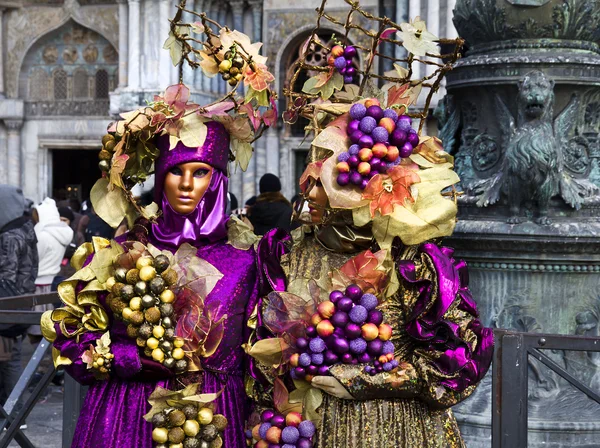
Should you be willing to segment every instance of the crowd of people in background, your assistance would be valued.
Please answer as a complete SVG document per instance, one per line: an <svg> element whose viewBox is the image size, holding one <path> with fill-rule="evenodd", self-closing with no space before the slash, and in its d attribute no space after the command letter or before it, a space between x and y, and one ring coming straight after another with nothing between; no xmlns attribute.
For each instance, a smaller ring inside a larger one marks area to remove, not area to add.
<svg viewBox="0 0 600 448"><path fill-rule="evenodd" d="M0 292L1 297L48 293L56 290L59 283L72 275L74 271L70 264L70 259L79 245L91 241L94 236L110 239L124 233L128 230L126 221L115 231L96 214L88 201L84 201L83 207L77 199L56 201L48 197L37 205L25 198L21 189L7 185L0 185ZM293 204L298 196L289 201L281 192L281 180L271 173L263 175L259 182L259 195L248 199L243 208L239 208L237 198L230 192L228 210L252 227L256 235L262 235L277 227L290 231L292 227ZM0 324L0 404L4 404L22 372L21 350L24 337L28 337L31 343L36 344L41 340L40 326ZM151 191L140 198L143 205L152 201ZM40 311L51 309L53 305L38 305L33 309Z"/></svg>

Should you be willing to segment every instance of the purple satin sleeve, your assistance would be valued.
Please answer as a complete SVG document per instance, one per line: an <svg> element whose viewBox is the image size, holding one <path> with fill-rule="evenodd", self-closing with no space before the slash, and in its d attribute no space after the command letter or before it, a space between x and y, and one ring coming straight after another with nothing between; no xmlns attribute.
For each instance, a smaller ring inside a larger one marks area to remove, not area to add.
<svg viewBox="0 0 600 448"><path fill-rule="evenodd" d="M265 296L272 291L285 291L287 286L285 274L280 263L281 258L284 254L289 253L292 240L290 235L287 231L277 228L271 230L265 234L259 243L257 253L257 262L261 276L261 285L260 295Z"/></svg>
<svg viewBox="0 0 600 448"><path fill-rule="evenodd" d="M452 258L453 250L449 248L442 248L432 243L425 243L420 248L420 252L428 257L435 271L433 280L417 278L417 268L412 260L401 260L397 262L399 277L417 288L418 296L415 305L408 317L405 327L406 333L417 342L417 349L436 353L426 362L432 370L440 373L439 384L457 392L462 392L470 386L475 385L481 380L489 368L493 353L493 329L483 327L479 320L477 308L468 288L468 273L465 261L456 261ZM477 339L474 348L464 340L461 325L465 321L455 322L444 317L449 309L456 301L459 309L470 315L465 329L471 330Z"/></svg>

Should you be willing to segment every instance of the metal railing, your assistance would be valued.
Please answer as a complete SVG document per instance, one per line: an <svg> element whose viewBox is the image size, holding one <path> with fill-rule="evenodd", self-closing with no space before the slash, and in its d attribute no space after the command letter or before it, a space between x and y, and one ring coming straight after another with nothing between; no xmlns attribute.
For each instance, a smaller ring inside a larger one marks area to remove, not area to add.
<svg viewBox="0 0 600 448"><path fill-rule="evenodd" d="M492 448L527 448L528 420L528 378L530 357L542 363L592 400L600 404L600 394L583 383L545 354L543 350L555 350L600 352L600 338L591 338L578 336L514 332L503 330L495 330L495 349L492 376Z"/></svg>
<svg viewBox="0 0 600 448"><path fill-rule="evenodd" d="M44 372L41 378L27 398L25 396L32 379L45 355L51 350L51 344L43 338L38 345L5 404L0 407L0 448L6 448L13 439L23 448L36 448L20 428L45 390L56 374L56 370L51 368ZM38 305L54 303L59 301L56 293L0 298L0 324L17 324L34 325L39 324L42 313L23 309ZM83 387L65 373L63 401L63 415L62 444L63 448L68 448L71 444L77 419L85 391Z"/></svg>

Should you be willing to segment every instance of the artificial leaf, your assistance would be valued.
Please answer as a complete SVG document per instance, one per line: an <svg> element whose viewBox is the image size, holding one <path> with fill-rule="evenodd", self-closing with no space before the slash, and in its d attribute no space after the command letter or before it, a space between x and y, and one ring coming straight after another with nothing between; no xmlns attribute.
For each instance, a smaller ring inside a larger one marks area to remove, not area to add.
<svg viewBox="0 0 600 448"><path fill-rule="evenodd" d="M208 130L205 124L205 119L196 113L192 113L183 117L181 120L183 123L179 133L179 138L184 145L191 148L201 147L205 142Z"/></svg>
<svg viewBox="0 0 600 448"><path fill-rule="evenodd" d="M204 25L201 22L197 21L191 24L191 31L197 34L201 34L204 33L205 29Z"/></svg>
<svg viewBox="0 0 600 448"><path fill-rule="evenodd" d="M259 42L252 43L250 38L247 35L236 30L231 30L227 28L221 28L219 36L220 42L224 51L229 50L234 44L244 52L246 56L252 59L252 61L258 64L266 64L267 58L258 54L263 44Z"/></svg>
<svg viewBox="0 0 600 448"><path fill-rule="evenodd" d="M117 228L123 220L128 210L131 205L128 200L125 191L120 188L115 188L111 191L108 187L109 183L108 179L104 178L100 178L91 189L90 196L91 201L97 215L113 228Z"/></svg>
<svg viewBox="0 0 600 448"><path fill-rule="evenodd" d="M362 194L362 198L370 202L371 219L375 217L377 211L383 216L389 215L393 212L395 204L402 206L408 201L415 202L411 194L410 186L420 180L416 172L403 166L397 166L387 171L387 174L377 174L370 180Z"/></svg>
<svg viewBox="0 0 600 448"><path fill-rule="evenodd" d="M273 394L273 399L274 407L282 414L286 415L290 412L295 412L302 413L302 403L290 403L289 398L289 392L280 378L276 378L274 383Z"/></svg>
<svg viewBox="0 0 600 448"><path fill-rule="evenodd" d="M104 284L113 272L113 263L118 256L124 252L124 250L120 244L113 240L112 239L110 246L96 252L89 266L93 271L97 279L100 283Z"/></svg>
<svg viewBox="0 0 600 448"><path fill-rule="evenodd" d="M424 162L417 157L420 156L429 162L434 164L445 163L453 163L453 157L444 151L441 140L437 137L421 136L419 144L414 149L411 159L422 166Z"/></svg>
<svg viewBox="0 0 600 448"><path fill-rule="evenodd" d="M228 243L234 247L241 250L247 250L256 244L260 239L253 231L251 227L234 215L232 215L227 223L228 231Z"/></svg>
<svg viewBox="0 0 600 448"><path fill-rule="evenodd" d="M410 83L405 83L400 85L396 84L391 85L388 90L384 85L384 89L387 93L387 106L389 107L397 105L401 105L405 106L404 112L406 112L408 107L413 104L415 104L422 88L422 83L411 87Z"/></svg>
<svg viewBox="0 0 600 448"><path fill-rule="evenodd" d="M145 219L152 220L157 218L159 209L158 204L154 202L153 202L147 206L143 207L142 207L141 211L142 215Z"/></svg>
<svg viewBox="0 0 600 448"><path fill-rule="evenodd" d="M246 345L245 348L247 354L266 366L270 367L277 368L283 363L283 354L289 347L287 343L281 338L266 338L256 342L250 346Z"/></svg>
<svg viewBox="0 0 600 448"><path fill-rule="evenodd" d="M402 23L400 26L401 30L398 34L402 40L402 45L411 53L417 56L424 56L428 53L433 54L439 54L439 47L434 41L438 40L438 38L427 30L425 22L420 19L420 17L417 17L409 23Z"/></svg>
<svg viewBox="0 0 600 448"><path fill-rule="evenodd" d="M122 174L125 169L129 156L125 154L118 156L115 155L113 158L110 173L110 178L109 189L113 189L115 187L125 189L122 179Z"/></svg>
<svg viewBox="0 0 600 448"><path fill-rule="evenodd" d="M255 91L260 92L266 90L271 82L273 82L275 78L273 74L269 72L267 67L263 64L255 63L252 67L248 65L245 73L244 82L246 86L252 87Z"/></svg>
<svg viewBox="0 0 600 448"><path fill-rule="evenodd" d="M317 411L321 405L323 401L323 396L322 392L318 389L311 387L306 393L303 402L303 415L306 420L309 420L316 424L320 421L319 415Z"/></svg>
<svg viewBox="0 0 600 448"><path fill-rule="evenodd" d="M231 148L235 156L236 161L242 170L242 171L246 171L253 153L253 149L251 144L247 142L241 141L235 138L232 138L231 143Z"/></svg>
<svg viewBox="0 0 600 448"><path fill-rule="evenodd" d="M384 262L388 253L385 249L374 253L367 249L349 260L337 271L332 272L331 275L334 287L339 290L341 285L345 288L348 284L353 283L357 284L365 291L371 292L377 295L385 289L388 283L389 273L392 269L385 269Z"/></svg>

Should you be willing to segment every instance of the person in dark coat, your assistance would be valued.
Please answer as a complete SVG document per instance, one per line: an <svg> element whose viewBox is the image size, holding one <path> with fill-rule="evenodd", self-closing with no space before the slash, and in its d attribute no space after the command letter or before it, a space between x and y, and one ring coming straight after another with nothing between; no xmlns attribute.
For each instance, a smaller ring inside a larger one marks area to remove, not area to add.
<svg viewBox="0 0 600 448"><path fill-rule="evenodd" d="M30 217L24 215L26 202L22 190L16 187L7 185L0 185L0 244L0 296L11 296L35 293L35 282L38 271L38 260L37 241L33 223ZM22 336L15 327L8 324L0 326L0 404L4 404L18 380L22 372L21 359Z"/></svg>
<svg viewBox="0 0 600 448"><path fill-rule="evenodd" d="M259 182L259 188L260 194L257 198L255 204L250 208L248 217L253 226L256 235L263 235L273 228L281 228L289 232L291 228L292 207L290 202L281 194L281 183L278 177L272 174L268 173L263 175Z"/></svg>

